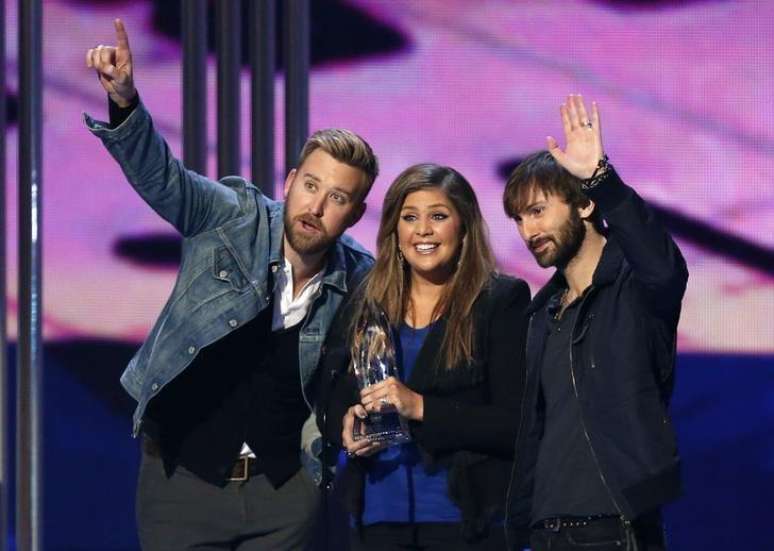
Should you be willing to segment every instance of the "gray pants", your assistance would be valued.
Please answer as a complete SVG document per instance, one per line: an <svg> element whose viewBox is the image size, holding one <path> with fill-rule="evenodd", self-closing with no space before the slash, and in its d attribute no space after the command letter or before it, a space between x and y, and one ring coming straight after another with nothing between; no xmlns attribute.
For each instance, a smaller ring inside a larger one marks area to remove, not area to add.
<svg viewBox="0 0 774 551"><path fill-rule="evenodd" d="M260 550L304 550L312 537L320 501L319 490L303 468L276 490L264 475L257 475L244 482L230 482L224 489L207 483L183 468L178 468L170 478L165 475L162 459L143 453L139 477L136 504L139 540L144 551L215 550L255 551Z"/></svg>

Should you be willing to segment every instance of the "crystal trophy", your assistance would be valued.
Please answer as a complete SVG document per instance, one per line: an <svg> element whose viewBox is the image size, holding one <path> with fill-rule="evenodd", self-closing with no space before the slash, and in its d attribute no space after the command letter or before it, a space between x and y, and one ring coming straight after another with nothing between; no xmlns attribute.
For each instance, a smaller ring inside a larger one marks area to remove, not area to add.
<svg viewBox="0 0 774 551"><path fill-rule="evenodd" d="M384 380L391 376L398 378L399 374L396 362L396 356L392 330L385 312L375 304L366 302L355 334L352 350L353 370L360 390ZM406 420L398 413L394 406L383 402L379 412L369 412L367 419L355 418L353 438L357 440L364 438L391 446L411 441Z"/></svg>

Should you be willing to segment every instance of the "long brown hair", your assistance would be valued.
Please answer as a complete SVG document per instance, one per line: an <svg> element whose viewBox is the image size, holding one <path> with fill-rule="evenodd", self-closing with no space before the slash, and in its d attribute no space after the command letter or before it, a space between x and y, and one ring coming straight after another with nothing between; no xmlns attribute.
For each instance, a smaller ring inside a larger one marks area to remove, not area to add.
<svg viewBox="0 0 774 551"><path fill-rule="evenodd" d="M397 229L403 204L408 194L425 189L439 189L447 196L460 216L463 236L456 269L449 280L433 313L433 319L445 316L447 325L442 347L441 366L451 369L471 360L473 355L473 331L472 306L495 269L495 261L489 244L487 228L482 216L476 196L470 184L460 173L449 167L432 164L418 164L405 169L393 182L385 195L377 239L377 254L375 264L364 283L365 287L360 305L354 311L353 336L365 302L377 303L385 312L391 324L397 327L405 318L410 299L410 268L399 255Z"/></svg>

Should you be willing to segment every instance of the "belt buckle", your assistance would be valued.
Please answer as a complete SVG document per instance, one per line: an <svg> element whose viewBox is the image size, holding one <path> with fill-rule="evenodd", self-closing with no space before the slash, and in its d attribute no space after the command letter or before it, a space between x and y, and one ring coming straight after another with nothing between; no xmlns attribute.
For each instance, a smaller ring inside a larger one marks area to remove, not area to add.
<svg viewBox="0 0 774 551"><path fill-rule="evenodd" d="M235 468L232 468L231 476L226 480L230 482L234 481L238 481L242 482L248 480L249 476L249 456L244 456L239 458L236 464L240 464L242 468L241 476L233 476Z"/></svg>
<svg viewBox="0 0 774 551"><path fill-rule="evenodd" d="M543 522L544 529L557 533L561 531L562 519L558 517L546 519Z"/></svg>

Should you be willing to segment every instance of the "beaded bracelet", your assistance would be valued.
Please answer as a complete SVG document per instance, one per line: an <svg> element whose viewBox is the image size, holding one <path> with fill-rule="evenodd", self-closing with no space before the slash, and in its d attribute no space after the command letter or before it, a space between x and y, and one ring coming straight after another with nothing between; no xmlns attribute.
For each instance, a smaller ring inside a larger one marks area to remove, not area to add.
<svg viewBox="0 0 774 551"><path fill-rule="evenodd" d="M601 183L608 175L612 166L609 162L608 156L605 153L599 161L592 175L588 178L582 181L581 186L584 191L592 189Z"/></svg>

